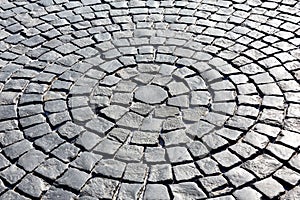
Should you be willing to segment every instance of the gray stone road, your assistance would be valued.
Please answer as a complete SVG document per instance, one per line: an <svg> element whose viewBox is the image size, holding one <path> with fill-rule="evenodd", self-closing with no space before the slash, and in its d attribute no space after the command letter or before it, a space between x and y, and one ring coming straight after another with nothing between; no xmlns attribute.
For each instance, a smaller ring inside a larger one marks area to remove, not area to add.
<svg viewBox="0 0 300 200"><path fill-rule="evenodd" d="M92 200L97 199L212 199L217 200L300 199L300 139L300 3L296 0L207 0L185 1L139 1L83 0L79 1L57 0L24 0L12 1L0 0L0 200L39 199L67 200L72 199Z"/></svg>

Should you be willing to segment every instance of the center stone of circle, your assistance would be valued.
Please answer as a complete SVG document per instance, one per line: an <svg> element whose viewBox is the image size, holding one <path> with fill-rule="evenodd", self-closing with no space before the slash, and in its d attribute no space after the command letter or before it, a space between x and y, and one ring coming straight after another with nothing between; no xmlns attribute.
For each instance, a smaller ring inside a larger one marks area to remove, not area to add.
<svg viewBox="0 0 300 200"><path fill-rule="evenodd" d="M152 85L148 85L146 86L142 86L140 87L136 90L134 95L136 99L145 103L152 104L157 104L163 102L168 97L168 93L162 88L158 86Z"/></svg>

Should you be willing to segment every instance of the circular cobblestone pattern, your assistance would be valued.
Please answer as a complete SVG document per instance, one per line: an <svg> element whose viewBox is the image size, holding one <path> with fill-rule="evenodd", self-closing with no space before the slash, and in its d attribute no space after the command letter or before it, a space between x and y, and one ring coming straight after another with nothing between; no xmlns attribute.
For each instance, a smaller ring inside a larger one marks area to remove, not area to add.
<svg viewBox="0 0 300 200"><path fill-rule="evenodd" d="M193 200L199 199L228 200L285 199L300 199L300 85L300 3L296 0L230 0L161 1L65 0L22 0L14 1L0 0L0 199L6 200L15 199L87 200L106 199L164 199Z"/></svg>

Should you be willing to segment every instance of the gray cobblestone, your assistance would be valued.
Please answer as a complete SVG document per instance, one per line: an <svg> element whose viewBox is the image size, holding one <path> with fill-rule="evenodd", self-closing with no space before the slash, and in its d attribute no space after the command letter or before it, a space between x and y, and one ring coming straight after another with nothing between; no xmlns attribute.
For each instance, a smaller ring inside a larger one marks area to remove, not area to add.
<svg viewBox="0 0 300 200"><path fill-rule="evenodd" d="M13 1L3 0L0 7L0 143L2 150L0 154L0 199L184 199L296 199L299 195L299 157L297 153L299 146L299 71L300 67L299 60L299 3L293 0L275 1L244 0L226 1L146 1L100 2L96 0Z"/></svg>

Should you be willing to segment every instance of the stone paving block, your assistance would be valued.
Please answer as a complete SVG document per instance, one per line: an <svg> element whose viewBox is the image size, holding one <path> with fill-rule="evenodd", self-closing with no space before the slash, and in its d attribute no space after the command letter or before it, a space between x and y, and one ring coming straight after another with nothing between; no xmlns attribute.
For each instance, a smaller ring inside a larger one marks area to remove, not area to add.
<svg viewBox="0 0 300 200"><path fill-rule="evenodd" d="M299 36L300 30L299 3L293 0L275 1L242 0L228 1L125 1L121 2L89 0L75 1L65 0L43 1L2 2L0 6L0 145L2 150L0 154L0 199L173 199L281 199L297 198L299 191L299 161L298 150L300 90Z"/></svg>
<svg viewBox="0 0 300 200"><path fill-rule="evenodd" d="M35 169L35 173L36 172L41 175L52 180L56 180L56 178L62 174L67 168L68 166L62 162L55 158L51 158L42 163L39 167Z"/></svg>
<svg viewBox="0 0 300 200"><path fill-rule="evenodd" d="M264 179L255 183L254 186L261 192L266 196L269 198L274 198L280 194L280 193L284 192L284 189L282 185L277 182L277 181L272 178L268 178Z"/></svg>
<svg viewBox="0 0 300 200"><path fill-rule="evenodd" d="M82 194L84 197L84 195L97 198L110 199L112 198L114 194L117 189L117 187L119 184L119 182L115 180L104 178L100 178L96 177L89 180L82 190Z"/></svg>
<svg viewBox="0 0 300 200"><path fill-rule="evenodd" d="M183 183L175 184L170 186L171 188L172 194L174 195L174 199L194 199L192 198L199 199L204 199L207 197L203 191L198 187L196 183L192 182L185 182L187 183Z"/></svg>
<svg viewBox="0 0 300 200"><path fill-rule="evenodd" d="M79 191L85 184L88 179L89 179L90 175L86 173L79 170L73 168L69 168L63 175L63 176L58 179L57 182L62 185L64 185L75 190Z"/></svg>
<svg viewBox="0 0 300 200"><path fill-rule="evenodd" d="M31 174L27 174L17 186L17 188L21 190L23 192L32 197L33 197L37 198L41 196L42 192L46 190L47 188L45 182L41 179Z"/></svg>

